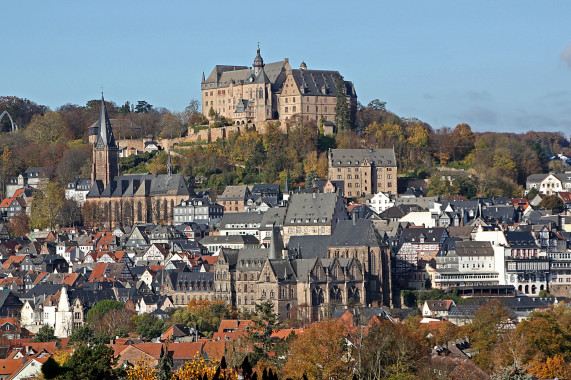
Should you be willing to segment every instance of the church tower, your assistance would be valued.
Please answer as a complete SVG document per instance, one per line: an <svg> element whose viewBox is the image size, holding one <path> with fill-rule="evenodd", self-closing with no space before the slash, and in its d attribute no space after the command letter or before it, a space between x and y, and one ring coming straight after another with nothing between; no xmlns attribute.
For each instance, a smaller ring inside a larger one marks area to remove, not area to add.
<svg viewBox="0 0 571 380"><path fill-rule="evenodd" d="M114 137L111 124L106 107L104 99L102 94L100 114L100 118L97 124L98 129L97 140L93 148L93 158L92 181L101 180L106 185L117 176L119 175L119 150Z"/></svg>

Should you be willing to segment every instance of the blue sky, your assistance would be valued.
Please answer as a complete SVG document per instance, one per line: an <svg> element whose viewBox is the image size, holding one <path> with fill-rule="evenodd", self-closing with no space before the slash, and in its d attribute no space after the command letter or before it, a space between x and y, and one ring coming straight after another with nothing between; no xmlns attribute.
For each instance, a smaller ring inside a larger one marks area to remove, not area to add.
<svg viewBox="0 0 571 380"><path fill-rule="evenodd" d="M106 98L119 104L141 100L176 111L182 110L192 98L200 99L201 72L209 73L216 64L252 65L258 40L265 62L272 62L288 57L293 67L305 60L309 68L339 70L346 79L354 82L360 102L364 104L375 98L386 101L388 109L403 117L416 117L437 128L467 122L477 131L562 131L567 137L571 132L571 1L534 2L530 1L291 1L287 2L219 1L75 1L10 1L2 6L1 28L3 53L0 62L0 95L16 95L55 108L66 103L84 104L104 90Z"/></svg>

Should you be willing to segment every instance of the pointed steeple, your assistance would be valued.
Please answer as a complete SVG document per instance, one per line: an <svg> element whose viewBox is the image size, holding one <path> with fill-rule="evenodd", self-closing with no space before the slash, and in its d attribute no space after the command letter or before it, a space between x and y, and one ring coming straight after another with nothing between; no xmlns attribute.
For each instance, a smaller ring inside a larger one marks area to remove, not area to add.
<svg viewBox="0 0 571 380"><path fill-rule="evenodd" d="M98 148L103 148L107 147L112 148L117 148L113 133L111 124L106 107L103 95L103 92L102 95L100 110L100 117L98 125L98 134L96 146Z"/></svg>
<svg viewBox="0 0 571 380"><path fill-rule="evenodd" d="M202 82L200 83L204 83L205 81L205 74L203 70L202 77Z"/></svg>
<svg viewBox="0 0 571 380"><path fill-rule="evenodd" d="M272 233L269 248L268 259L274 260L282 257L282 251L284 248L279 227L275 227L275 222L272 226Z"/></svg>
<svg viewBox="0 0 571 380"><path fill-rule="evenodd" d="M171 160L170 148L168 151L167 168L167 173L169 178L172 177L173 167Z"/></svg>

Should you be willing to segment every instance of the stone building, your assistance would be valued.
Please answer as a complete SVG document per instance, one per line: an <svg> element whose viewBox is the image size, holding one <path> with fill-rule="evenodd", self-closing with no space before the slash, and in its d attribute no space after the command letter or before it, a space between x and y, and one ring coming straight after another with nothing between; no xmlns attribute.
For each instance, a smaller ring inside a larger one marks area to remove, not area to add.
<svg viewBox="0 0 571 380"><path fill-rule="evenodd" d="M173 208L184 200L188 200L194 193L189 187L182 174L173 174L171 161L169 153L167 168L168 174L153 175L149 174L119 175L118 158L118 150L104 102L102 98L97 142L93 145L93 161L92 186L87 194L84 209L84 214L87 223L94 224L101 224L109 228L137 223L173 224Z"/></svg>
<svg viewBox="0 0 571 380"><path fill-rule="evenodd" d="M293 194L290 200L287 210L283 226L284 243L287 244L291 236L324 235L331 235L338 221L348 219L348 214L343 199L338 193L313 193L309 194Z"/></svg>
<svg viewBox="0 0 571 380"><path fill-rule="evenodd" d="M274 227L269 247L264 249L223 250L214 268L215 284L215 298L223 300L240 309L254 312L255 304L270 300L274 305L274 310L283 318L299 318L315 320L327 317L334 306L342 304L365 305L366 296L365 278L362 265L357 258L326 258L298 259L289 257L283 247L278 228Z"/></svg>
<svg viewBox="0 0 571 380"><path fill-rule="evenodd" d="M397 194L397 166L394 149L330 149L328 155L329 164L328 169L328 180L344 181L344 193L347 198L358 197L383 192L390 195Z"/></svg>
<svg viewBox="0 0 571 380"><path fill-rule="evenodd" d="M309 70L303 61L298 69L292 69L287 58L281 61L266 64L261 58L259 46L252 68L245 66L231 66L217 65L206 79L203 73L201 86L202 90L202 112L212 120L211 110L218 115L230 119L236 124L243 124L263 128L262 124L268 120L280 120L284 126L286 121L295 115L299 115L304 119L334 121L338 80L343 80L338 71ZM343 81L343 89L350 107L356 110L357 96L352 82Z"/></svg>

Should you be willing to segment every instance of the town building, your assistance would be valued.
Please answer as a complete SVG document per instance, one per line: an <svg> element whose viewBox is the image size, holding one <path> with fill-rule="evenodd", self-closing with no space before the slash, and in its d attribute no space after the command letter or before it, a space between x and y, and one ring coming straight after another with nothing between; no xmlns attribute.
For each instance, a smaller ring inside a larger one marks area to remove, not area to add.
<svg viewBox="0 0 571 380"><path fill-rule="evenodd" d="M361 197L370 194L376 194L382 192L389 194L397 194L397 164L395 156L394 149L330 149L328 155L329 164L328 169L328 180L344 181L344 193L347 198Z"/></svg>
<svg viewBox="0 0 571 380"><path fill-rule="evenodd" d="M571 191L571 172L567 172L563 173L534 174L527 177L526 184L526 193L535 188L540 193L546 195L552 195L563 191L567 192Z"/></svg>
<svg viewBox="0 0 571 380"><path fill-rule="evenodd" d="M173 218L174 224L187 223L191 222L211 225L220 222L222 219L224 211L224 207L216 203L212 202L207 198L193 198L184 200L178 205L173 207Z"/></svg>

